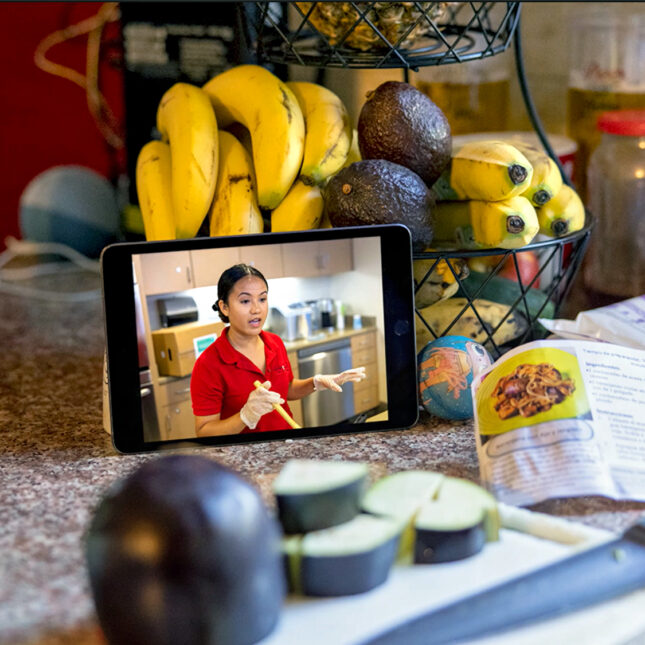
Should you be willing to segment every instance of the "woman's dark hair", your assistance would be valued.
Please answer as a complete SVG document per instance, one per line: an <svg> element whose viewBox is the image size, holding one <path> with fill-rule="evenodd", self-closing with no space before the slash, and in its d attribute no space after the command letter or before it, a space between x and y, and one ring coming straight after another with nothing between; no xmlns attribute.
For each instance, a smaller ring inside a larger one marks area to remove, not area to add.
<svg viewBox="0 0 645 645"><path fill-rule="evenodd" d="M234 285L241 279L247 276L254 276L259 278L268 286L267 280L259 270L252 266L247 264L237 264L225 270L221 275L218 282L217 291L217 300L212 306L213 310L217 312L220 318L225 323L229 323L229 318L220 310L218 302L221 300L228 304L228 297Z"/></svg>

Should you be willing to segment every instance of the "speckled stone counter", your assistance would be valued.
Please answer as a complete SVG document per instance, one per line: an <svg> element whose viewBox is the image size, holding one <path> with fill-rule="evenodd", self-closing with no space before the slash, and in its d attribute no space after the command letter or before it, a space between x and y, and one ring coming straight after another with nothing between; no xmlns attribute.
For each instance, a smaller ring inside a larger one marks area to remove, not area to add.
<svg viewBox="0 0 645 645"><path fill-rule="evenodd" d="M106 487L155 455L121 456L112 449L110 437L102 430L102 362L104 343L101 300L78 303L55 303L0 294L0 617L0 644L72 643L80 645L104 642L95 622L84 562L82 540L94 507ZM447 474L478 480L478 468L472 426L442 424L424 415L415 429L401 432L373 433L204 449L199 451L235 469L258 486L268 503L270 482L289 457L344 458L369 462L376 475L412 468L434 469ZM613 501L601 498L579 498L548 501L534 509L575 519L593 526L620 531L645 512L645 504ZM88 285L99 286L96 276L84 276Z"/></svg>

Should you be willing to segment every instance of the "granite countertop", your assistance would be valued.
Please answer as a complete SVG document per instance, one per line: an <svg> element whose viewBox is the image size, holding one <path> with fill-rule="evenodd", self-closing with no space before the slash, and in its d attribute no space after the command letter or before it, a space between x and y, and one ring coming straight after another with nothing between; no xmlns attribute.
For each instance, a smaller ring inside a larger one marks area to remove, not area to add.
<svg viewBox="0 0 645 645"><path fill-rule="evenodd" d="M0 366L0 643L14 645L68 643L93 645L104 642L96 623L83 560L83 535L96 504L107 486L156 455L118 455L112 448L110 437L102 429L102 376L104 341L101 300L76 303L56 303L0 293L0 327L2 342ZM202 449L198 451L231 467L256 484L268 503L270 483L288 457L344 458L367 461L378 475L405 469L425 468L478 481L478 468L472 424L455 425L435 420L424 414L412 430L350 435ZM619 532L645 513L645 504L613 501L597 497L546 501L534 509ZM73 280L77 289L84 283L98 288L96 275ZM61 288L54 280L50 289Z"/></svg>

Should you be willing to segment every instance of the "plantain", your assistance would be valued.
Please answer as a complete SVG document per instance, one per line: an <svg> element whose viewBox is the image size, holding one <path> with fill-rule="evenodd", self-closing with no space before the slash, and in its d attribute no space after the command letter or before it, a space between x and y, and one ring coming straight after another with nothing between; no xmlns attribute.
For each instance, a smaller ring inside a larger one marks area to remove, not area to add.
<svg viewBox="0 0 645 645"><path fill-rule="evenodd" d="M234 122L239 122L249 130L251 136L253 161L257 182L258 202L261 207L271 210L277 207L289 190L299 173L303 157L305 137L305 125L303 115L297 99L287 85L265 68L257 65L239 65L217 75L206 83L203 88L211 100L220 128L226 128Z"/></svg>
<svg viewBox="0 0 645 645"><path fill-rule="evenodd" d="M163 138L170 146L171 168L172 179L171 190L176 232L177 238L187 238L195 236L206 216L214 194L217 175L218 155L218 142L216 118L208 96L198 87L185 83L175 83L163 96L157 109L157 127Z"/></svg>
<svg viewBox="0 0 645 645"><path fill-rule="evenodd" d="M470 273L466 261L460 258L446 260L426 259L418 259L413 261L413 269L415 284L415 307L421 308L452 296L457 292L459 285L455 275L464 280ZM425 249L429 252L434 249Z"/></svg>
<svg viewBox="0 0 645 645"><path fill-rule="evenodd" d="M543 150L528 143L520 141L509 142L520 151L529 161L533 169L533 173L529 187L522 193L534 206L539 207L544 205L558 193L563 184L562 176L558 167L554 160Z"/></svg>
<svg viewBox="0 0 645 645"><path fill-rule="evenodd" d="M352 141L352 130L349 114L341 99L329 89L315 83L295 81L286 83L298 100L305 121L305 138L303 158L300 176L305 183L321 184L343 166L349 154Z"/></svg>
<svg viewBox="0 0 645 645"><path fill-rule="evenodd" d="M474 300L474 307L479 315L479 319L466 298L454 297L449 299L440 301L419 310L419 314L437 336L446 334L463 335L489 347L491 346L489 335L498 347L519 339L529 329L526 320L516 312L509 313L510 306L482 299ZM435 338L418 315L415 323L417 351L421 350L429 342Z"/></svg>
<svg viewBox="0 0 645 645"><path fill-rule="evenodd" d="M171 189L171 168L170 149L168 144L155 140L149 142L143 146L137 158L136 171L136 189L144 227L145 236L147 241L168 240L176 238Z"/></svg>
<svg viewBox="0 0 645 645"><path fill-rule="evenodd" d="M582 201L574 189L564 184L556 195L543 206L537 209L537 215L541 233L551 237L561 237L579 230L583 228L585 220L585 209Z"/></svg>
<svg viewBox="0 0 645 645"><path fill-rule="evenodd" d="M467 142L453 153L449 165L432 187L440 200L467 200L500 201L522 193L529 187L533 172L532 166L526 157L515 147L501 141L492 140Z"/></svg>
<svg viewBox="0 0 645 645"><path fill-rule="evenodd" d="M515 196L506 200L491 202L475 200L447 202L437 202L434 209L434 244L467 249L490 248L518 248L527 244L536 236L539 227L535 209L525 197Z"/></svg>
<svg viewBox="0 0 645 645"><path fill-rule="evenodd" d="M263 232L263 219L258 206L253 165L249 154L242 144L231 134L225 131L219 131L219 165L216 190L209 213L209 228L211 236L234 235Z"/></svg>
<svg viewBox="0 0 645 645"><path fill-rule="evenodd" d="M278 232L304 230L319 228L322 216L324 203L321 191L318 186L308 184L300 177L295 182L283 200L271 214L271 232Z"/></svg>

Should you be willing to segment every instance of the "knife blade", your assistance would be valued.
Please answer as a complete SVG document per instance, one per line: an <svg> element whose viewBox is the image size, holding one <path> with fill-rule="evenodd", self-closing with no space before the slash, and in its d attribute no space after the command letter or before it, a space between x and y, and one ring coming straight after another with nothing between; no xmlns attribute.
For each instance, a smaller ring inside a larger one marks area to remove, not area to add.
<svg viewBox="0 0 645 645"><path fill-rule="evenodd" d="M583 551L531 572L413 618L363 641L360 645L439 645L487 636L582 608L645 587L645 517L627 530L621 537Z"/></svg>

